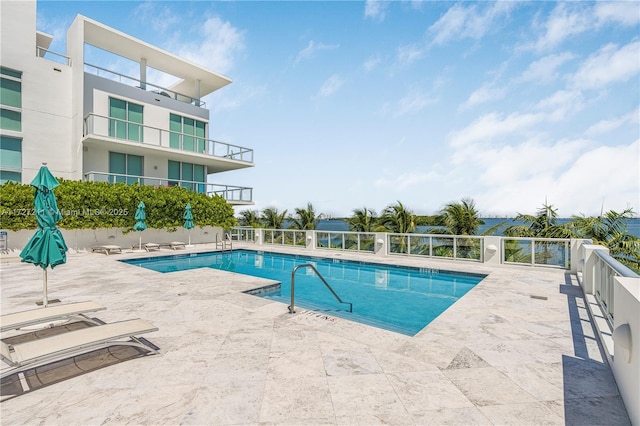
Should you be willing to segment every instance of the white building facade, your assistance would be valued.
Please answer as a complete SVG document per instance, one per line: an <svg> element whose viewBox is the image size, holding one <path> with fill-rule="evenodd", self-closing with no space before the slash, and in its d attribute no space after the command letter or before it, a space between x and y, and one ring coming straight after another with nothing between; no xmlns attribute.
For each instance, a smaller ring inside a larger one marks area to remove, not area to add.
<svg viewBox="0 0 640 426"><path fill-rule="evenodd" d="M65 54L48 51L53 37L36 30L36 1L2 1L0 5L0 183L11 181L29 183L44 161L56 177L67 179L135 183L159 186L182 186L197 192L222 195L232 205L252 204L252 188L209 182L208 175L217 182L219 173L253 166L253 150L209 139L210 116L202 98L232 82L228 78L79 14L67 31L67 50ZM85 62L85 48L92 46L139 64L139 74L126 75L118 70L108 69ZM174 78L177 82L169 87L160 87L147 80L147 71L150 67Z"/></svg>

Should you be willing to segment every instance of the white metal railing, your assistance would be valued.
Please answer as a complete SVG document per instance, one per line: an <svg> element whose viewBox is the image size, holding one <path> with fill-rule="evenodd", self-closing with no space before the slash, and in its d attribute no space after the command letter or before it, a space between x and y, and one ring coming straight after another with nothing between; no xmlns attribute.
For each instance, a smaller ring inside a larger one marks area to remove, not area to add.
<svg viewBox="0 0 640 426"><path fill-rule="evenodd" d="M71 66L71 58L62 54L49 50L39 46L36 46L36 57L40 57L59 63L69 66Z"/></svg>
<svg viewBox="0 0 640 426"><path fill-rule="evenodd" d="M519 264L537 266L543 266L560 267L568 270L570 263L570 239L546 238L510 237L502 237L501 251L503 263L510 264Z"/></svg>
<svg viewBox="0 0 640 426"><path fill-rule="evenodd" d="M230 234L232 239L236 241L252 242L256 242L256 233L255 228L251 227L232 227Z"/></svg>
<svg viewBox="0 0 640 426"><path fill-rule="evenodd" d="M375 248L375 233L359 232L329 231L315 231L316 239L316 247L322 249L334 249L350 251L374 252Z"/></svg>
<svg viewBox="0 0 640 426"><path fill-rule="evenodd" d="M123 174L102 172L91 171L84 174L84 180L100 182L133 184L148 185L160 187L180 186L199 193L205 193L210 196L217 194L229 202L237 202L248 203L252 202L252 188L226 185L204 182L185 180Z"/></svg>
<svg viewBox="0 0 640 426"><path fill-rule="evenodd" d="M263 234L263 241L258 242L262 244L272 244L302 246L313 249L329 249L395 255L416 256L481 262L485 262L486 238L499 238L501 247L501 256L497 263L550 267L570 268L570 239L498 237L446 235L448 234L385 233L313 230L306 231L286 229L259 229ZM307 246L305 239L316 241L311 246Z"/></svg>
<svg viewBox="0 0 640 426"><path fill-rule="evenodd" d="M301 246L306 246L307 236L306 231L302 230L276 229L263 229L263 243L266 244L282 245Z"/></svg>
<svg viewBox="0 0 640 426"><path fill-rule="evenodd" d="M593 250L596 257L594 264L594 295L605 315L612 328L613 327L615 314L614 299L614 276L629 277L638 277L638 275L603 250Z"/></svg>
<svg viewBox="0 0 640 426"><path fill-rule="evenodd" d="M440 234L407 234L387 233L387 245L389 254L408 255L443 258L449 258L463 260L483 261L484 239L482 236L459 236Z"/></svg>
<svg viewBox="0 0 640 426"><path fill-rule="evenodd" d="M178 150L184 152L190 152L212 156L223 159L239 161L251 164L253 163L253 150L243 147L192 135L181 133L124 120L92 114L88 114L84 119L84 125L83 136L93 135L127 141L133 144L140 144Z"/></svg>
<svg viewBox="0 0 640 426"><path fill-rule="evenodd" d="M125 75L118 72L87 63L84 63L84 71L88 73L124 84L152 92L161 96L165 96L173 99L200 107L205 107L206 103L199 99L176 92L170 89L137 79L137 78Z"/></svg>

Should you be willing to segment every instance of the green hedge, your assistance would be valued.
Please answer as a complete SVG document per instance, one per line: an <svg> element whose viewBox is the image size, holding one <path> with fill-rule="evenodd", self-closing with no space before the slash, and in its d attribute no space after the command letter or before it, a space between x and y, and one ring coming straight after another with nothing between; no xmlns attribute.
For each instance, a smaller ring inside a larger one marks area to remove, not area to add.
<svg viewBox="0 0 640 426"><path fill-rule="evenodd" d="M232 207L220 196L211 197L191 191L181 187L157 187L141 185L111 184L104 182L89 182L58 179L61 183L54 191L59 209L64 218L57 224L63 229L90 229L116 227L132 229L135 222L134 215L140 201L144 201L147 218L146 223L149 228L174 230L183 226L183 215L186 204L190 202L195 226L219 226L225 229L235 225L236 221ZM0 229L16 231L23 229L36 229L37 223L33 212L34 188L29 185L9 182L0 186Z"/></svg>

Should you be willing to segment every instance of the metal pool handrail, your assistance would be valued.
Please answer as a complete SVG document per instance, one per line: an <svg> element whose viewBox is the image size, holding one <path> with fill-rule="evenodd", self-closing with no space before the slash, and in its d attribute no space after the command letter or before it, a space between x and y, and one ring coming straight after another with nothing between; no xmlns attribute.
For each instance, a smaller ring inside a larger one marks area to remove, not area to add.
<svg viewBox="0 0 640 426"><path fill-rule="evenodd" d="M295 266L292 271L291 278L291 303L289 307L289 313L295 313L294 307L294 303L295 275L296 271L301 268L311 268L314 272L321 280L324 284L331 292L337 300L341 303L345 303L350 305L349 312L352 312L352 303L348 302L343 302L339 296L335 292L315 267L314 265L308 263Z"/></svg>

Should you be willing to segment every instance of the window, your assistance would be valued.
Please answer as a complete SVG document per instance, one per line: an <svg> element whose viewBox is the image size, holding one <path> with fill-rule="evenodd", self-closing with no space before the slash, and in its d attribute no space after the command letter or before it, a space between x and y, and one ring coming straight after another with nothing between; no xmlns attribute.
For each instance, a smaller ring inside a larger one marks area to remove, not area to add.
<svg viewBox="0 0 640 426"><path fill-rule="evenodd" d="M170 114L170 147L172 148L201 153L204 153L206 145L205 143L206 123L186 117L184 117L174 114Z"/></svg>
<svg viewBox="0 0 640 426"><path fill-rule="evenodd" d="M122 182L126 182L127 184L131 184L141 181L134 176L143 176L143 165L144 157L135 155L113 152L109 152L109 173L115 175L108 178L111 183ZM124 175L130 175L128 176L122 176Z"/></svg>
<svg viewBox="0 0 640 426"><path fill-rule="evenodd" d="M22 106L21 85L21 79L22 73L5 67L0 67L0 105L3 105L0 109L0 129L16 131L21 131L21 110Z"/></svg>
<svg viewBox="0 0 640 426"><path fill-rule="evenodd" d="M169 160L168 165L168 174L169 184L172 186L178 185L200 193L205 193L205 167L202 165L180 162ZM190 182L183 182L185 181L203 182L202 184L198 184Z"/></svg>
<svg viewBox="0 0 640 426"><path fill-rule="evenodd" d="M0 184L10 181L21 183L22 158L21 151L22 139L5 136L0 136Z"/></svg>
<svg viewBox="0 0 640 426"><path fill-rule="evenodd" d="M120 99L110 98L109 113L110 118L109 136L121 139L143 142L143 106L125 101Z"/></svg>

